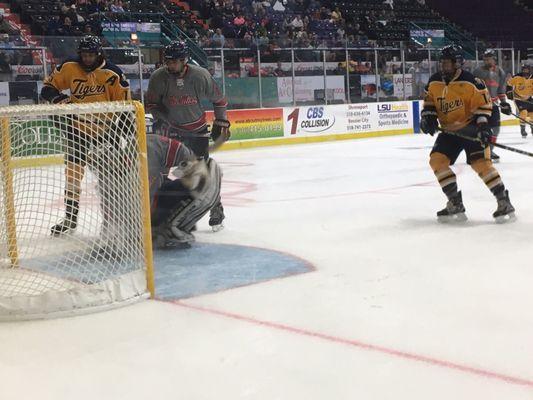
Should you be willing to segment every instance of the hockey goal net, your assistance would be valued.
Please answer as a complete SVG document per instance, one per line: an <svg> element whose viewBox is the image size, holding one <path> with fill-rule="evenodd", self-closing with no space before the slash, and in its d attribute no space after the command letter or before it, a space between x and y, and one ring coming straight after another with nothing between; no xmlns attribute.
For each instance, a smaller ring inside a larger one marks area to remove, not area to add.
<svg viewBox="0 0 533 400"><path fill-rule="evenodd" d="M144 111L139 102L108 102L102 103L0 107L0 320L42 318L96 311L130 303L153 294L153 284ZM67 206L65 200L74 191L77 196L77 223L74 229L52 235L52 227L65 219Z"/></svg>

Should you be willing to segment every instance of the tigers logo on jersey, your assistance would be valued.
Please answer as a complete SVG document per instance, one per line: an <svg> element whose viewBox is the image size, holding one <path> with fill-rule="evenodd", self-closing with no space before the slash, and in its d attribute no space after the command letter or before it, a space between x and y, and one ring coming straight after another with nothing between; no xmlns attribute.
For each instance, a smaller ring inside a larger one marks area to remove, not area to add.
<svg viewBox="0 0 533 400"><path fill-rule="evenodd" d="M463 107L465 103L464 103L463 99L455 99L450 101L446 101L446 98L441 97L437 98L437 100L438 105L439 103L439 108L442 113L447 114Z"/></svg>
<svg viewBox="0 0 533 400"><path fill-rule="evenodd" d="M71 92L71 95L79 100L83 100L87 97L96 96L105 93L105 85L91 85L87 80L81 79L74 79L73 81L74 87Z"/></svg>

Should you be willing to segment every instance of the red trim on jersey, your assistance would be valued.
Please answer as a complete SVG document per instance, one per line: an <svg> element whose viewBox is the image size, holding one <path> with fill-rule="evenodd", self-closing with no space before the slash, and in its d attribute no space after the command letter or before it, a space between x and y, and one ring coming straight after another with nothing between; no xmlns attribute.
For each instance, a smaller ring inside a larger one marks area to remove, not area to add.
<svg viewBox="0 0 533 400"><path fill-rule="evenodd" d="M169 147L168 147L166 159L166 168L170 168L174 166L179 148L180 148L181 144L178 140L170 139Z"/></svg>
<svg viewBox="0 0 533 400"><path fill-rule="evenodd" d="M192 131L197 129L206 125L206 114L204 113L200 119L194 122L187 124L180 125L176 125L176 127L181 129L186 130Z"/></svg>
<svg viewBox="0 0 533 400"><path fill-rule="evenodd" d="M213 103L215 107L226 107L228 104L227 98L225 96L224 98L217 102L215 102Z"/></svg>

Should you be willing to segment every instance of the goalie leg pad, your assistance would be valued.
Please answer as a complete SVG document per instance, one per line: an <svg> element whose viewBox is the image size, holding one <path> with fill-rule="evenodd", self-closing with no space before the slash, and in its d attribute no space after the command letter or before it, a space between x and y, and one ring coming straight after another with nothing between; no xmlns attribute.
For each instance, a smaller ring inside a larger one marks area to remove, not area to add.
<svg viewBox="0 0 533 400"><path fill-rule="evenodd" d="M192 191L189 198L181 200L178 207L174 208L166 222L170 229L174 228L186 232L191 232L196 223L213 207L220 198L221 172L220 168L214 160L209 159L207 163L207 174L205 182Z"/></svg>

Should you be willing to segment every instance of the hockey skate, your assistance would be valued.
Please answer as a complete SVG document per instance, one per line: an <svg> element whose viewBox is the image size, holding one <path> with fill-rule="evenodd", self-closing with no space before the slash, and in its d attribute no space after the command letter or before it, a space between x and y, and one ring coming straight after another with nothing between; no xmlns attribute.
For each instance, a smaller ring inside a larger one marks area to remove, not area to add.
<svg viewBox="0 0 533 400"><path fill-rule="evenodd" d="M210 211L209 225L212 227L213 232L217 232L223 229L224 228L223 223L224 218L225 220L224 210L222 205L219 201Z"/></svg>
<svg viewBox="0 0 533 400"><path fill-rule="evenodd" d="M521 125L520 127L521 131L521 134L522 138L527 138L527 133L525 125ZM533 134L533 129L532 131L532 136Z"/></svg>
<svg viewBox="0 0 533 400"><path fill-rule="evenodd" d="M70 233L76 229L77 225L77 216L72 216L64 219L59 223L55 225L51 228L51 235L54 236L59 236L68 233Z"/></svg>
<svg viewBox="0 0 533 400"><path fill-rule="evenodd" d="M467 217L465 213L465 208L462 201L462 195L459 191L454 197L449 199L445 208L437 212L437 217L439 222L445 223L454 222L463 222L467 220Z"/></svg>
<svg viewBox="0 0 533 400"><path fill-rule="evenodd" d="M507 190L506 190L503 198L497 200L498 204L497 210L493 214L494 220L495 218L496 223L500 223L511 222L516 220L515 209L511 203L509 198L509 194Z"/></svg>
<svg viewBox="0 0 533 400"><path fill-rule="evenodd" d="M184 249L191 248L193 242L195 242L195 238L193 234L182 231L176 228L168 229L163 229L159 228L152 231L153 240L153 247L157 249L171 250L176 249Z"/></svg>

